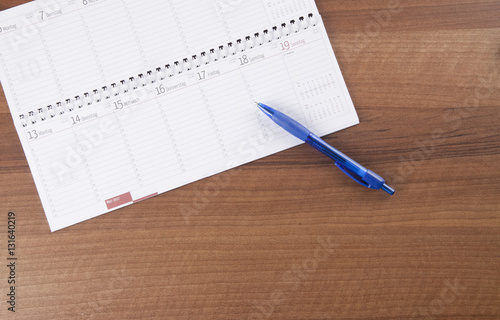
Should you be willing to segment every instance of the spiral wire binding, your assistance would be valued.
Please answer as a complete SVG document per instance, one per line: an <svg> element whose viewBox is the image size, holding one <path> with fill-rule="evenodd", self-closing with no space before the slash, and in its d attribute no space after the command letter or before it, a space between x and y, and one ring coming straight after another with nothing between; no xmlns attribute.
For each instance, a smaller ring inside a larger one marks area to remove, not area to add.
<svg viewBox="0 0 500 320"><path fill-rule="evenodd" d="M247 36L234 42L230 42L226 45L219 46L218 49L212 49L207 52L203 52L199 55L194 55L190 58L186 58L181 61L176 61L172 64L168 64L163 67L161 67L131 77L127 80L123 80L101 88L67 99L63 102L57 102L54 107L50 105L44 108L39 108L35 111L30 111L26 114L19 114L20 121L23 127L27 127L30 124L34 125L39 121L43 122L61 115L65 114L65 112L71 112L120 95L157 82L191 70L195 68L222 60L232 55L244 52L255 47L268 43L307 29L312 26L316 26L317 22L315 15L311 13L306 17L302 16L297 20L292 20L288 23L283 23L279 26L264 30L262 33L256 33L252 36Z"/></svg>

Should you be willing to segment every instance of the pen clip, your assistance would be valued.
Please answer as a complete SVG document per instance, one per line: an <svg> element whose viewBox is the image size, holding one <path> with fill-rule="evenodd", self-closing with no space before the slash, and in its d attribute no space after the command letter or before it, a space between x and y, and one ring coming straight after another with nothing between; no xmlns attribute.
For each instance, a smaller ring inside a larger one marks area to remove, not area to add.
<svg viewBox="0 0 500 320"><path fill-rule="evenodd" d="M372 188L371 187L367 182L363 181L361 177L350 170L340 163L339 162L335 162L335 165L343 172L353 180L357 182L363 186L368 188Z"/></svg>

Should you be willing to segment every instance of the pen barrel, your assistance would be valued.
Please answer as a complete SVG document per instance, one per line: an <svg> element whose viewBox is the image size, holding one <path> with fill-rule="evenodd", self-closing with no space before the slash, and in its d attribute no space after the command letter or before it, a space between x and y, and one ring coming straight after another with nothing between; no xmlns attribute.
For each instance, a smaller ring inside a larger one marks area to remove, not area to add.
<svg viewBox="0 0 500 320"><path fill-rule="evenodd" d="M274 114L271 119L277 124L288 132L293 135L300 140L305 141L309 137L311 133L308 129L298 122L290 117L274 109Z"/></svg>
<svg viewBox="0 0 500 320"><path fill-rule="evenodd" d="M360 177L364 176L368 170L329 144L319 137L312 133L311 132L305 142L307 143L316 149L342 165Z"/></svg>

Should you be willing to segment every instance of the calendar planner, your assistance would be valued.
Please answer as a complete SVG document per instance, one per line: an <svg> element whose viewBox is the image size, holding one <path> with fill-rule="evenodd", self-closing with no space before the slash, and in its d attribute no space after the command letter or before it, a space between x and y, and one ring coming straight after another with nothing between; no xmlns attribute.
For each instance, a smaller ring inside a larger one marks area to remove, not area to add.
<svg viewBox="0 0 500 320"><path fill-rule="evenodd" d="M302 143L274 124L255 105L255 101L265 101L296 119L321 136L355 125L359 120L333 51L320 14L313 0L153 0L143 1L121 0L46 0L32 2L0 12L0 80L51 231L55 231L150 198L179 187L290 148Z"/></svg>

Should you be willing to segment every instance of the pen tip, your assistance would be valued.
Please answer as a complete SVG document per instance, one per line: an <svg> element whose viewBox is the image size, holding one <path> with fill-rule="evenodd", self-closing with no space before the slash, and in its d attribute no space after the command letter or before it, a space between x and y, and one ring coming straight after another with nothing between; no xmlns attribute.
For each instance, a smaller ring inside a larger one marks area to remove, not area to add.
<svg viewBox="0 0 500 320"><path fill-rule="evenodd" d="M270 118L273 119L274 113L275 115L275 110L268 106L261 103L257 103L258 108L263 112Z"/></svg>

